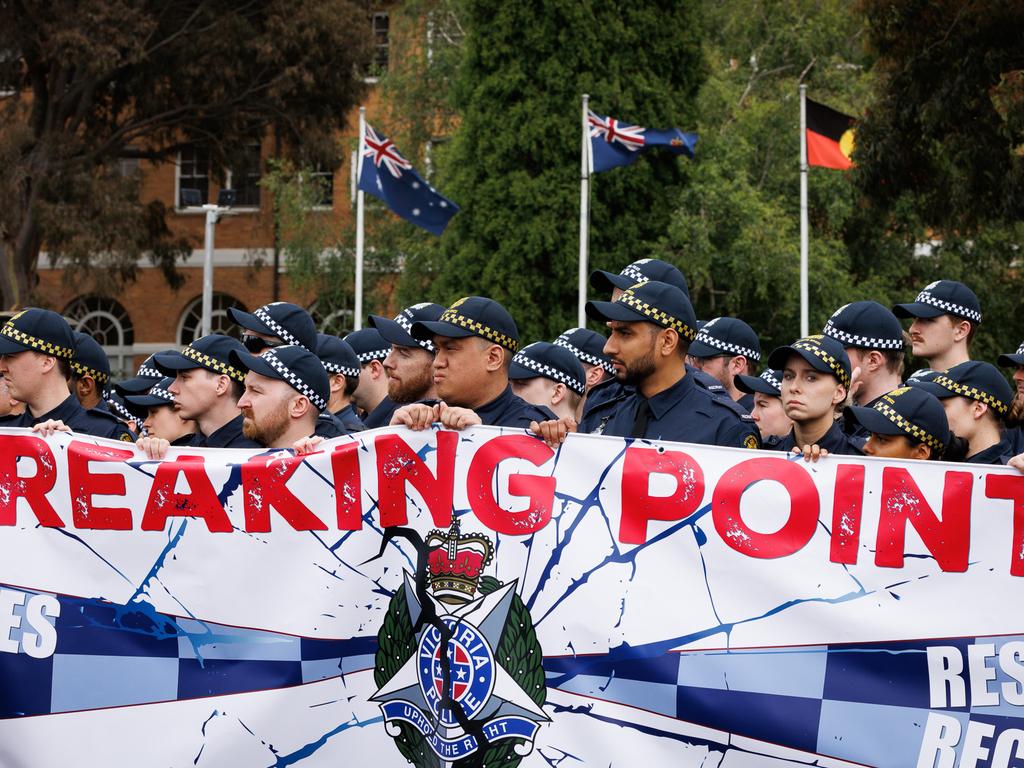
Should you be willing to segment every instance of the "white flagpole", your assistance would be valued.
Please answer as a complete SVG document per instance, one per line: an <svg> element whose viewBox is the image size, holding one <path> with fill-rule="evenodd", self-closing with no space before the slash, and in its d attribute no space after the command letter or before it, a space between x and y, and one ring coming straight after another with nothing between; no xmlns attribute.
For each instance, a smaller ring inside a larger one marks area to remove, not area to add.
<svg viewBox="0 0 1024 768"><path fill-rule="evenodd" d="M585 306L587 298L589 216L589 188L590 160L588 128L589 94L582 94L582 125L581 170L580 225L578 302L578 319L577 324L580 328L586 326Z"/></svg>
<svg viewBox="0 0 1024 768"><path fill-rule="evenodd" d="M358 330L362 328L363 306L363 277L364 255L364 191L357 188L356 199L356 248L354 318L353 329ZM362 163L365 141L365 107L360 107L359 114L359 147L356 159L357 166L356 179L358 183Z"/></svg>
<svg viewBox="0 0 1024 768"><path fill-rule="evenodd" d="M802 83L799 87L800 101L800 333L801 337L806 337L809 333L809 298L808 275L809 226L808 221L808 174L806 124L806 85Z"/></svg>

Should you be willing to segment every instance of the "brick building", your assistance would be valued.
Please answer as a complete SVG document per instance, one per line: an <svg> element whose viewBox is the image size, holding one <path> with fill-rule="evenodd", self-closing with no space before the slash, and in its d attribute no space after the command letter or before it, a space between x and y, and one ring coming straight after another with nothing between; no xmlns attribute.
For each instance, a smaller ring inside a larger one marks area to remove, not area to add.
<svg viewBox="0 0 1024 768"><path fill-rule="evenodd" d="M46 254L41 255L36 293L39 303L67 315L75 328L92 334L107 350L115 377L132 371L149 353L186 344L200 334L205 213L186 209L181 198L181 189L199 189L205 201L216 201L220 187L209 171L207 155L199 146L182 150L174 161L156 164L145 161L123 167L123 172L140 174L142 200L160 199L172 210L167 221L174 234L186 236L194 246L191 254L179 267L185 283L175 290L168 285L160 269L144 258L139 263L138 277L115 296L97 294L87 285L67 286L60 264L52 266ZM236 190L236 201L230 216L223 217L216 226L214 258L214 300L213 331L234 331L226 310L230 305L249 310L273 300L291 301L309 308L325 332L344 333L351 329L352 318L349 312L337 312L324 318L317 310L316 297L295 291L281 265L278 296L274 296L272 199L269 192L258 184L270 153L270 139L251 146L244 168L232 168L223 185ZM345 157L340 168L321 174L329 191L315 215L331 216L341 226L355 221L350 195L351 157ZM379 10L371 15L377 50L376 71L388 68L388 12ZM358 113L349 114L348 127L339 139L344 145L353 144L358 132ZM377 97L371 77L366 103L371 114Z"/></svg>

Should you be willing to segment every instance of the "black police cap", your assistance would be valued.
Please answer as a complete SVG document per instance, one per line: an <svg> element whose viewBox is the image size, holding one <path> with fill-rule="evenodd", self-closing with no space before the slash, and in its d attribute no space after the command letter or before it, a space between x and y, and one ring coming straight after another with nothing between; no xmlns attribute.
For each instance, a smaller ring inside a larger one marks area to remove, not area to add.
<svg viewBox="0 0 1024 768"><path fill-rule="evenodd" d="M71 369L77 376L91 376L102 388L108 384L110 377L110 364L106 353L97 341L87 334L75 331L73 333L75 340L75 355L70 362Z"/></svg>
<svg viewBox="0 0 1024 768"><path fill-rule="evenodd" d="M287 345L299 345L312 352L316 350L316 326L309 312L295 304L287 302L274 302L260 307L250 313L234 308L229 308L228 312L234 321L245 329L281 339Z"/></svg>
<svg viewBox="0 0 1024 768"><path fill-rule="evenodd" d="M899 320L893 312L875 301L858 301L847 304L835 311L826 323L821 333L837 340L846 347L880 350L903 350L905 341L902 327Z"/></svg>
<svg viewBox="0 0 1024 768"><path fill-rule="evenodd" d="M194 341L179 351L174 350L155 354L153 360L157 369L165 376L176 376L178 371L202 368L215 373L226 375L236 381L243 382L245 373L232 362L232 353L246 350L238 340L222 334L210 334Z"/></svg>
<svg viewBox="0 0 1024 768"><path fill-rule="evenodd" d="M959 396L985 403L991 407L1000 418L1006 415L1014 396L1012 389L998 368L989 363L981 361L967 361L954 366L944 373L937 373L931 382L919 384L919 387L941 399Z"/></svg>
<svg viewBox="0 0 1024 768"><path fill-rule="evenodd" d="M920 387L904 386L879 397L871 406L850 406L844 410L844 417L848 423L858 423L870 432L883 435L906 436L931 447L935 451L943 451L949 443L950 432L945 411L941 403L934 395Z"/></svg>
<svg viewBox="0 0 1024 768"><path fill-rule="evenodd" d="M519 346L519 336L517 326L508 311L498 302L489 298L477 296L468 296L458 300L445 310L437 321L418 321L412 324L411 335L417 339L426 340L436 336L448 338L461 338L477 336L515 352Z"/></svg>
<svg viewBox="0 0 1024 768"><path fill-rule="evenodd" d="M166 377L161 379L149 389L148 393L124 396L123 400L128 410L137 418L144 419L148 414L148 409L152 407L173 405L175 401L173 394L169 390L169 386L174 383L174 378Z"/></svg>
<svg viewBox="0 0 1024 768"><path fill-rule="evenodd" d="M676 286L689 298L688 285L685 277L677 267L662 260L649 258L635 261L623 268L621 272L617 274L601 270L592 272L590 276L590 283L593 288L604 293L609 293L614 287L624 290L634 285L651 281L657 281Z"/></svg>
<svg viewBox="0 0 1024 768"><path fill-rule="evenodd" d="M980 324L982 319L980 303L975 293L968 287L962 283L950 280L939 280L929 284L918 294L914 302L894 305L893 311L898 317L932 318L947 314L963 318Z"/></svg>
<svg viewBox="0 0 1024 768"><path fill-rule="evenodd" d="M404 309L393 319L375 315L368 316L369 326L377 329L386 342L400 346L411 347L421 347L433 353L435 349L431 339L417 339L412 336L412 327L414 323L422 321L438 321L446 308L437 303L418 303Z"/></svg>
<svg viewBox="0 0 1024 768"><path fill-rule="evenodd" d="M851 365L847 354L842 344L832 337L821 335L813 335L798 340L792 344L776 348L768 358L768 365L774 369L784 370L787 360L794 354L803 359L817 371L835 376L844 386L849 387L851 380Z"/></svg>
<svg viewBox="0 0 1024 768"><path fill-rule="evenodd" d="M782 370L767 368L758 376L751 376L742 374L735 376L735 384L738 389L749 394L759 393L777 397L781 397L781 388Z"/></svg>
<svg viewBox="0 0 1024 768"><path fill-rule="evenodd" d="M69 361L73 360L75 353L75 339L71 327L62 316L52 311L39 308L29 308L16 314L0 328L0 355L11 355L30 350Z"/></svg>
<svg viewBox="0 0 1024 768"><path fill-rule="evenodd" d="M112 388L121 396L140 394L146 392L163 378L164 374L157 369L155 360L156 354L152 354L139 367L134 377L115 383ZM176 350L165 350L162 352L172 352Z"/></svg>
<svg viewBox="0 0 1024 768"><path fill-rule="evenodd" d="M1022 343L1015 353L1005 353L1000 355L997 361L1000 366L1009 367L1014 367L1024 365L1024 343Z"/></svg>
<svg viewBox="0 0 1024 768"><path fill-rule="evenodd" d="M603 349L607 341L606 337L592 330L586 328L576 327L568 330L559 335L553 342L557 346L564 347L574 354L581 363L599 366L609 373L614 374L615 370L609 357L605 355Z"/></svg>
<svg viewBox="0 0 1024 768"><path fill-rule="evenodd" d="M340 374L351 377L359 377L361 365L358 357L352 346L342 339L332 335L318 333L317 355L327 372L331 374Z"/></svg>
<svg viewBox="0 0 1024 768"><path fill-rule="evenodd" d="M688 297L676 286L657 281L650 281L625 289L617 301L589 301L584 308L588 316L601 321L648 322L673 329L687 342L692 342L697 337L695 314Z"/></svg>
<svg viewBox="0 0 1024 768"><path fill-rule="evenodd" d="M688 350L689 355L698 358L707 358L725 355L745 357L749 360L760 361L761 351L758 336L750 326L741 319L730 317L718 317L704 323L698 331L697 337Z"/></svg>
<svg viewBox="0 0 1024 768"><path fill-rule="evenodd" d="M541 377L561 383L574 392L582 396L585 392L586 375L580 361L567 349L548 342L540 341L527 345L514 356L509 371L509 380L524 380Z"/></svg>
<svg viewBox="0 0 1024 768"><path fill-rule="evenodd" d="M355 352L361 365L366 364L374 360L383 361L390 352L390 345L376 328L364 328L352 332L346 335L343 340L350 345Z"/></svg>
<svg viewBox="0 0 1024 768"><path fill-rule="evenodd" d="M249 354L246 350L236 350L231 353L232 364L246 372L250 371L269 378L284 381L300 394L306 397L317 410L321 412L327 410L330 389L329 378L325 367L317 356L304 347L297 345L283 345L268 350L259 356Z"/></svg>

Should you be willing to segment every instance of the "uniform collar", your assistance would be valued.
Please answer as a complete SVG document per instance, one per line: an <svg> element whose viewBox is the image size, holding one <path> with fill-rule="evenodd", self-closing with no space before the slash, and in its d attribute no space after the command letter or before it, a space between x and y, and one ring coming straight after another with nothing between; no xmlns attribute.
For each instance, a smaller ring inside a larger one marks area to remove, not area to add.
<svg viewBox="0 0 1024 768"><path fill-rule="evenodd" d="M657 419L663 418L666 413L693 391L695 385L692 375L684 375L676 383L647 399L653 416ZM637 391L637 398L644 397Z"/></svg>
<svg viewBox="0 0 1024 768"><path fill-rule="evenodd" d="M1006 459L1012 454L1011 437L1004 432L999 442L965 459L966 463L986 464L993 465L1006 463Z"/></svg>
<svg viewBox="0 0 1024 768"><path fill-rule="evenodd" d="M239 437L242 433L242 427L243 417L240 413L239 415L216 430L210 435L205 437L205 446L218 448L227 447L231 442Z"/></svg>
<svg viewBox="0 0 1024 768"><path fill-rule="evenodd" d="M515 397L512 392L510 384L506 387L498 397L486 404L475 409L483 424L493 424L513 402Z"/></svg>
<svg viewBox="0 0 1024 768"><path fill-rule="evenodd" d="M61 420L67 425L73 417L84 410L74 393L70 395L56 407L47 413L37 416L31 416L31 424L37 424L49 420ZM26 407L26 413L31 414L30 410Z"/></svg>

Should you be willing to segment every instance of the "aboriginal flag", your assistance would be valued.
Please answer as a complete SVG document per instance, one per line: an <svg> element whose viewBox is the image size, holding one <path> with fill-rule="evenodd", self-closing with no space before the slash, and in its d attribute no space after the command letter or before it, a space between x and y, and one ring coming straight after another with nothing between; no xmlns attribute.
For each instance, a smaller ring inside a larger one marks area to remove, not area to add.
<svg viewBox="0 0 1024 768"><path fill-rule="evenodd" d="M817 102L807 99L806 104L807 150L807 165L845 170L853 166L850 158L854 147L854 127L855 119Z"/></svg>

